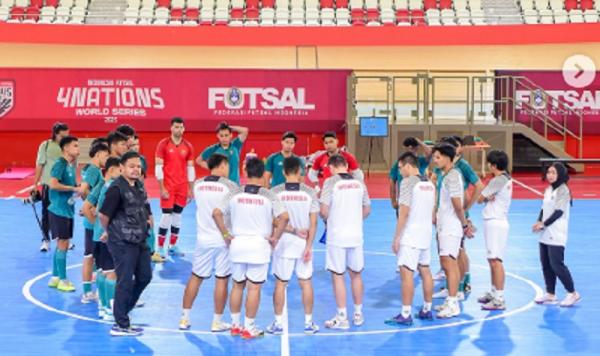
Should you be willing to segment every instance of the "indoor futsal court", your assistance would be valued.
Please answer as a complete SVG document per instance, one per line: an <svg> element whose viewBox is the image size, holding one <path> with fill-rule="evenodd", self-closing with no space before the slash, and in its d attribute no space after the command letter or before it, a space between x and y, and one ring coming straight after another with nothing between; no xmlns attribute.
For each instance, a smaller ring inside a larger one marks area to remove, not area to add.
<svg viewBox="0 0 600 356"><path fill-rule="evenodd" d="M599 184L597 179L574 179L571 183L575 200L572 212L572 244L566 257L583 299L573 309L535 305L532 300L543 291L543 281L539 267L536 237L530 230L540 204L538 193L541 186L538 176L519 179L526 187L516 187L510 214L511 223L510 248L506 260L508 305L505 311L484 312L476 300L488 284L488 267L483 256L485 247L480 232L469 244L472 257L473 291L463 303L464 314L450 320L418 321L411 327L392 327L382 323L399 309L399 278L395 270L395 259L389 247L394 226L394 213L385 197L385 180L373 176L369 183L373 197L373 214L365 221L365 325L344 331L321 330L318 334L307 336L302 331L303 318L298 284L292 281L288 287L286 311L288 334L280 336L266 335L263 339L246 341L223 334L209 333L214 278L203 285L193 310L193 328L187 332L178 330L182 294L189 274L195 234L190 229L182 234L182 246L187 255L154 267L153 280L143 296L145 306L134 311L133 318L145 327L145 335L137 338L115 339L107 334L111 324L97 320L95 304L81 305L79 293L58 294L46 286L51 260L37 251L38 241L32 237L40 233L29 208L16 199L1 200L4 231L15 229L21 251L18 255L5 248L2 253L2 271L14 271L4 280L1 333L3 340L1 348L4 354L39 354L43 353L84 355L101 353L116 354L285 354L296 355L333 352L344 354L384 354L402 351L420 354L498 354L539 355L551 353L593 355L600 348L600 340L593 330L600 313L594 304L600 291L594 281L594 257L600 249L595 237L594 222L600 205L597 199L586 197L586 186ZM315 242L314 264L315 318L319 324L334 311L330 278L324 267L324 245ZM272 319L271 295L274 280L271 275L264 288L257 323L266 326ZM68 273L77 285L80 278L81 257L73 257L69 262ZM184 223L193 224L193 208L184 212ZM481 225L479 206L473 208L474 224ZM81 250L82 236L76 236L74 256ZM415 301L421 299L422 292L417 287ZM152 200L153 209L158 209L157 199ZM75 230L80 227L81 220L77 220ZM2 195L11 192L4 188Z"/></svg>
<svg viewBox="0 0 600 356"><path fill-rule="evenodd" d="M600 0L0 0L0 355L235 355L280 356L511 355L525 356L600 355L600 228Z"/></svg>

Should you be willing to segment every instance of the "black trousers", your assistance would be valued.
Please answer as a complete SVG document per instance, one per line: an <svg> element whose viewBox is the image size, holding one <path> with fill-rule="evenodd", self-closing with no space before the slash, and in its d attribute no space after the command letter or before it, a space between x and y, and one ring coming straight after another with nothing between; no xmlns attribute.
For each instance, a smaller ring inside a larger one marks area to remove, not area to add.
<svg viewBox="0 0 600 356"><path fill-rule="evenodd" d="M120 327L127 328L130 326L130 320L128 314L134 307L143 291L150 282L152 278L151 258L149 249L146 243L138 244L133 244L117 240L116 241L109 239L107 245L114 262L115 270L117 277L113 309L113 314L116 322Z"/></svg>
<svg viewBox="0 0 600 356"><path fill-rule="evenodd" d="M556 281L557 277L560 280L567 292L571 293L575 291L574 284L571 274L568 268L564 263L564 252L565 248L562 246L553 246L540 243L540 260L542 265L544 278L547 292L551 294L555 294Z"/></svg>
<svg viewBox="0 0 600 356"><path fill-rule="evenodd" d="M43 183L42 188L42 231L43 235L42 237L42 241L50 241L50 233L49 235L50 228L49 213L48 208L50 204L49 191L49 186Z"/></svg>

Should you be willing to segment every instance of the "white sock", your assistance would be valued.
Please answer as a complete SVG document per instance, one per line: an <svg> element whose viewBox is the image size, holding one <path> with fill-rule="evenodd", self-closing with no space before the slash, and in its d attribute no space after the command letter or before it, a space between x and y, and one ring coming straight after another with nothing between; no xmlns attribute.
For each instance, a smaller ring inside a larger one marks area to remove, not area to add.
<svg viewBox="0 0 600 356"><path fill-rule="evenodd" d="M255 323L255 319L246 317L244 321L244 328L247 329L252 329L254 327Z"/></svg>
<svg viewBox="0 0 600 356"><path fill-rule="evenodd" d="M424 302L422 310L425 312L427 312L431 311L432 307L432 302Z"/></svg>
<svg viewBox="0 0 600 356"><path fill-rule="evenodd" d="M240 325L240 313L232 313L231 316L232 320L232 324L238 326Z"/></svg>
<svg viewBox="0 0 600 356"><path fill-rule="evenodd" d="M502 290L496 290L494 294L496 298L501 299L505 298L504 297L504 291Z"/></svg>
<svg viewBox="0 0 600 356"><path fill-rule="evenodd" d="M312 315L313 314L305 314L305 324L311 324L313 322Z"/></svg>
<svg viewBox="0 0 600 356"><path fill-rule="evenodd" d="M411 314L412 309L410 305L403 305L402 308L401 313L404 318L408 318Z"/></svg>
<svg viewBox="0 0 600 356"><path fill-rule="evenodd" d="M354 312L358 314L362 314L362 304L358 304L360 305L354 305Z"/></svg>
<svg viewBox="0 0 600 356"><path fill-rule="evenodd" d="M337 308L337 316L341 317L339 318L342 319L346 319L347 317L347 309L345 308Z"/></svg>
<svg viewBox="0 0 600 356"><path fill-rule="evenodd" d="M183 309L182 316L182 318L189 320L190 313L191 309Z"/></svg>
<svg viewBox="0 0 600 356"><path fill-rule="evenodd" d="M222 319L223 314L213 314L213 323L220 323Z"/></svg>
<svg viewBox="0 0 600 356"><path fill-rule="evenodd" d="M496 289L492 284L491 290L492 294L495 294L496 290Z"/></svg>
<svg viewBox="0 0 600 356"><path fill-rule="evenodd" d="M283 320L283 316L281 315L275 315L275 320L278 325L282 325Z"/></svg>
<svg viewBox="0 0 600 356"><path fill-rule="evenodd" d="M447 300L449 304L454 304L458 303L458 300L456 296L449 296L448 295Z"/></svg>

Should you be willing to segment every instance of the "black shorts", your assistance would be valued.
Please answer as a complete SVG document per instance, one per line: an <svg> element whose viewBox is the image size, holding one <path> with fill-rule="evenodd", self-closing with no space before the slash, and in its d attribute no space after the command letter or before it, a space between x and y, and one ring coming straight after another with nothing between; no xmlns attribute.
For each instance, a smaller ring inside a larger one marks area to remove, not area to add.
<svg viewBox="0 0 600 356"><path fill-rule="evenodd" d="M74 219L65 217L59 216L49 211L49 219L52 236L53 239L65 239L67 240L72 238L73 236Z"/></svg>
<svg viewBox="0 0 600 356"><path fill-rule="evenodd" d="M94 252L94 247L93 234L94 234L93 230L85 228L85 233L84 240L85 238L84 245L85 243L84 252L84 257L93 256Z"/></svg>
<svg viewBox="0 0 600 356"><path fill-rule="evenodd" d="M114 263L111 255L109 251L106 243L99 241L94 241L94 256L96 267L101 270L106 272L110 271L114 271Z"/></svg>

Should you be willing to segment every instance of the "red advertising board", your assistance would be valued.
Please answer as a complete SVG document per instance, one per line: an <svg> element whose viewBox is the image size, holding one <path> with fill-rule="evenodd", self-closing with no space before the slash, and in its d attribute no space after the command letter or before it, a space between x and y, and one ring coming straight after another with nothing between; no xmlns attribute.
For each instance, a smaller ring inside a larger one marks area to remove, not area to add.
<svg viewBox="0 0 600 356"><path fill-rule="evenodd" d="M558 99L575 111L581 114L583 118L583 135L600 135L600 72L597 72L594 81L590 84L582 88L573 87L566 82L561 71L495 71L498 76L518 76L525 77L544 90L532 90L517 84L515 96L516 104L516 120L529 125L532 112L540 112L560 123L565 123L574 134L580 134L579 118L568 110L564 110L557 102ZM533 126L539 131L543 129L543 125L539 122ZM526 101L530 105L523 105ZM501 94L497 91L496 96Z"/></svg>
<svg viewBox="0 0 600 356"><path fill-rule="evenodd" d="M187 130L201 131L213 130L218 122L223 121L245 125L262 132L269 132L286 130L307 131L340 130L345 121L347 106L347 81L350 71L339 70L221 70L181 69L20 69L2 68L0 72L0 130L47 130L51 123L59 120L70 124L73 129L106 131L114 127L116 123L130 123L142 131L163 131L171 118L177 116L185 118Z"/></svg>

